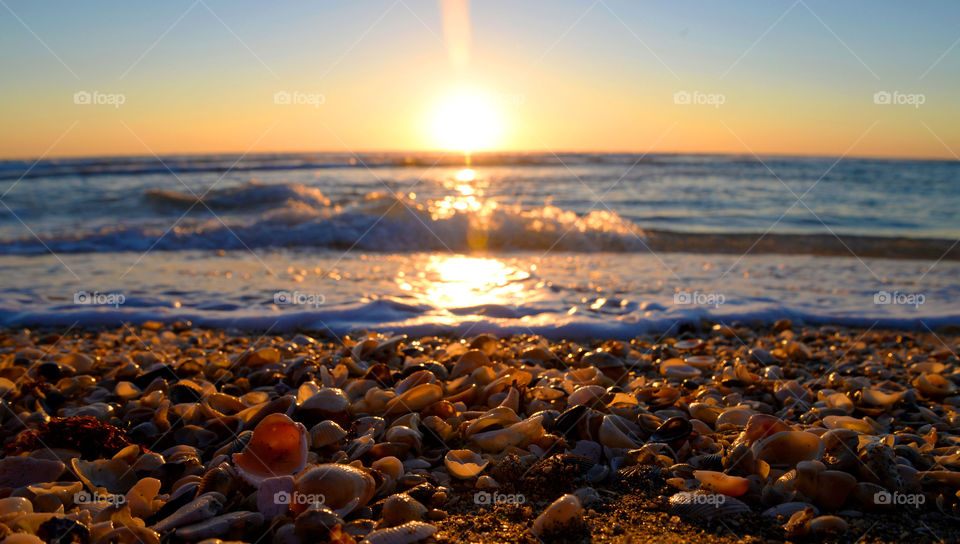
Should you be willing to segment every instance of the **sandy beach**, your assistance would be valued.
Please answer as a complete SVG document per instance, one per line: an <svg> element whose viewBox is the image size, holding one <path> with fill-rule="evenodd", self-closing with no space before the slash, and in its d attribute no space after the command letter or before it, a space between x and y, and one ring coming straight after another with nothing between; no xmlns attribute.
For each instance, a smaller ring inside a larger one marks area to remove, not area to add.
<svg viewBox="0 0 960 544"><path fill-rule="evenodd" d="M630 341L550 342L534 336L454 338L356 335L335 339L304 333L273 336L154 323L103 330L6 330L0 335L4 457L0 462L0 530L23 532L59 542L174 542L213 539L270 542L538 542L759 542L763 541L938 542L956 541L958 470L957 330L924 333L800 326L782 320L771 327L703 324L672 337L641 336Z"/></svg>

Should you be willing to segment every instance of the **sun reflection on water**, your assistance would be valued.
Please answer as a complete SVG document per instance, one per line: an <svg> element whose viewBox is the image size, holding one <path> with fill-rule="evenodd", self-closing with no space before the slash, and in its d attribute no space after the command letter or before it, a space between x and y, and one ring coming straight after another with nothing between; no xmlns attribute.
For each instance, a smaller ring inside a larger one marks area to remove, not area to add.
<svg viewBox="0 0 960 544"><path fill-rule="evenodd" d="M397 277L401 289L408 291L432 305L444 309L451 309L490 305L515 306L523 302L525 295L523 281L529 277L528 273L508 265L498 259L457 255L428 255L425 259L420 272L414 277Z"/></svg>

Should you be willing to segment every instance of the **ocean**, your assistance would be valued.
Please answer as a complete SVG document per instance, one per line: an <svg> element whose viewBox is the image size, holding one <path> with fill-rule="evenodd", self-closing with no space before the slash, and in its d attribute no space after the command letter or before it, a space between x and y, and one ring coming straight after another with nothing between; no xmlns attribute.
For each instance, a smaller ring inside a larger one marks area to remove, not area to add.
<svg viewBox="0 0 960 544"><path fill-rule="evenodd" d="M960 166L957 162L817 157L755 157L728 155L510 154L456 155L380 153L95 158L0 162L0 325L11 327L116 325L126 322L190 320L193 324L270 332L315 329L337 335L360 329L413 334L532 333L554 338L629 337L703 322L771 322L784 317L809 323L926 329L960 324Z"/></svg>

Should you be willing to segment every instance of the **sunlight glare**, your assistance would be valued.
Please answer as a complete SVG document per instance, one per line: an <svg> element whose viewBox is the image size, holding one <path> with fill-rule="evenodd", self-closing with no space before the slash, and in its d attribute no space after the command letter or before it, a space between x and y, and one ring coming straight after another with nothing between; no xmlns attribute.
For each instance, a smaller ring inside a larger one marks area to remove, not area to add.
<svg viewBox="0 0 960 544"><path fill-rule="evenodd" d="M466 152L488 150L498 144L502 122L490 96L483 93L465 91L450 96L439 105L433 114L431 129L434 145L440 149Z"/></svg>

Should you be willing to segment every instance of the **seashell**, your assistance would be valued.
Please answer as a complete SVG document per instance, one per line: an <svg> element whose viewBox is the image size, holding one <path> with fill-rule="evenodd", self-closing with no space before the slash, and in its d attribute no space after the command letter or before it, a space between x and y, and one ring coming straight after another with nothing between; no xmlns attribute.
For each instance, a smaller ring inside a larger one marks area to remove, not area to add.
<svg viewBox="0 0 960 544"><path fill-rule="evenodd" d="M600 399L605 395L606 390L603 386L597 385L588 385L580 387L568 396L567 401L567 408L583 404L593 406L600 403Z"/></svg>
<svg viewBox="0 0 960 544"><path fill-rule="evenodd" d="M371 435L367 434L356 438L346 445L342 452L350 460L356 460L369 452L377 445L375 440Z"/></svg>
<svg viewBox="0 0 960 544"><path fill-rule="evenodd" d="M719 416L723 411L721 407L704 403L697 402L690 404L688 410L691 417L692 418L698 419L712 426L714 426Z"/></svg>
<svg viewBox="0 0 960 544"><path fill-rule="evenodd" d="M766 517L780 517L782 516L789 517L799 511L809 508L813 509L813 514L817 515L818 511L814 505L804 502L786 502L770 508L764 511L762 515Z"/></svg>
<svg viewBox="0 0 960 544"><path fill-rule="evenodd" d="M719 430L723 427L745 427L750 419L754 414L752 410L745 408L734 407L723 411L717 418L714 426Z"/></svg>
<svg viewBox="0 0 960 544"><path fill-rule="evenodd" d="M957 391L957 386L951 381L936 373L924 373L917 377L912 383L923 395L928 397L939 398L955 394Z"/></svg>
<svg viewBox="0 0 960 544"><path fill-rule="evenodd" d="M347 432L338 424L334 421L330 420L324 420L312 427L309 432L311 448L322 448L334 445L338 443L347 436Z"/></svg>
<svg viewBox="0 0 960 544"><path fill-rule="evenodd" d="M714 368L716 365L717 361L714 357L706 355L691 355L686 357L685 362L688 365L701 370L708 370Z"/></svg>
<svg viewBox="0 0 960 544"><path fill-rule="evenodd" d="M34 513L33 505L27 498L21 497L9 497L0 499L0 522L4 522L25 515Z"/></svg>
<svg viewBox="0 0 960 544"><path fill-rule="evenodd" d="M694 470L693 475L701 484L701 488L707 491L719 493L727 496L736 497L743 495L750 489L750 483L749 479L728 475L721 472L701 470Z"/></svg>
<svg viewBox="0 0 960 544"><path fill-rule="evenodd" d="M683 491L673 495L668 499L670 513L684 518L709 520L751 512L750 508L744 503L738 499L720 494Z"/></svg>
<svg viewBox="0 0 960 544"><path fill-rule="evenodd" d="M101 488L105 488L108 493L119 494L124 494L137 483L137 478L127 462L121 459L102 459L94 461L85 461L79 458L74 458L71 462L73 470L91 492L96 492Z"/></svg>
<svg viewBox="0 0 960 544"><path fill-rule="evenodd" d="M241 452L233 454L232 459L241 477L252 485L257 486L266 478L299 473L306 466L309 437L303 424L294 421L284 414L275 413L267 416L257 425L249 441Z"/></svg>
<svg viewBox="0 0 960 544"><path fill-rule="evenodd" d="M609 414L604 416L598 432L598 440L601 444L610 448L619 448L630 449L637 448L638 444L628 436L629 430L619 416Z"/></svg>
<svg viewBox="0 0 960 544"><path fill-rule="evenodd" d="M510 447L522 447L542 437L545 433L542 423L543 416L537 415L502 429L477 433L470 437L470 441L485 451L492 452L500 452Z"/></svg>
<svg viewBox="0 0 960 544"><path fill-rule="evenodd" d="M936 470L932 471L921 471L916 474L924 480L935 482L955 488L960 490L960 472L940 470Z"/></svg>
<svg viewBox="0 0 960 544"><path fill-rule="evenodd" d="M44 541L36 536L30 534L17 532L10 534L0 542L0 544L44 544Z"/></svg>
<svg viewBox="0 0 960 544"><path fill-rule="evenodd" d="M649 442L658 442L668 444L675 450L679 449L690 436L693 430L691 423L680 416L670 418L661 424L650 436Z"/></svg>
<svg viewBox="0 0 960 544"><path fill-rule="evenodd" d="M353 511L366 505L373 496L377 487L374 479L367 471L350 465L330 464L321 464L304 472L296 479L295 492L304 496L313 497L322 496L324 505L330 508L339 516L345 516ZM298 514L306 509L307 505L292 501L291 509Z"/></svg>
<svg viewBox="0 0 960 544"><path fill-rule="evenodd" d="M296 407L295 414L297 419L308 425L313 425L321 421L329 419L334 421L341 425L347 425L350 421L350 415L349 411L350 403L344 391L337 388L325 387L319 389L316 393L304 400Z"/></svg>
<svg viewBox="0 0 960 544"><path fill-rule="evenodd" d="M760 440L771 436L779 432L791 430L791 428L781 420L774 416L763 414L754 414L748 421L745 429L737 439L735 444L743 443L749 446Z"/></svg>
<svg viewBox="0 0 960 544"><path fill-rule="evenodd" d="M860 398L863 403L872 406L884 408L893 405L903 399L906 395L906 391L894 392L889 392L874 388L865 389L860 392Z"/></svg>
<svg viewBox="0 0 960 544"><path fill-rule="evenodd" d="M542 537L583 521L584 509L579 498L573 494L566 494L554 501L535 519L531 532L538 537Z"/></svg>
<svg viewBox="0 0 960 544"><path fill-rule="evenodd" d="M181 527L176 530L176 536L188 541L195 541L222 536L234 532L242 532L249 535L264 522L264 516L258 512L240 511L235 511L207 519L198 523Z"/></svg>
<svg viewBox="0 0 960 544"><path fill-rule="evenodd" d="M507 407L499 406L486 412L469 423L464 430L464 436L468 438L473 435L483 431L485 429L492 426L503 427L511 425L520 421L514 410Z"/></svg>
<svg viewBox="0 0 960 544"><path fill-rule="evenodd" d="M695 378L700 376L701 372L698 368L689 365L683 360L679 358L671 358L660 363L660 374L667 378L671 378L683 380Z"/></svg>
<svg viewBox="0 0 960 544"><path fill-rule="evenodd" d="M388 429L385 434L384 439L389 442L401 443L406 445L410 448L417 452L421 451L423 435L416 429L400 425L396 425Z"/></svg>
<svg viewBox="0 0 960 544"><path fill-rule="evenodd" d="M338 542L345 544L353 540L334 539L334 533L338 531L338 527L342 527L344 523L341 517L325 506L317 506L310 509L297 516L292 527L295 538L292 542Z"/></svg>
<svg viewBox="0 0 960 544"><path fill-rule="evenodd" d="M437 531L436 527L427 523L416 521L412 521L390 528L377 530L368 534L361 544L411 544L427 538L433 535Z"/></svg>
<svg viewBox="0 0 960 544"><path fill-rule="evenodd" d="M782 431L753 444L753 449L756 459L764 461L775 467L793 466L802 461L821 459L824 449L824 444L817 435L803 431Z"/></svg>
<svg viewBox="0 0 960 544"><path fill-rule="evenodd" d="M470 374L479 367L489 366L491 362L487 354L479 350L470 350L463 354L452 368L450 374L450 378L457 378L461 376Z"/></svg>
<svg viewBox="0 0 960 544"><path fill-rule="evenodd" d="M7 457L0 460L0 488L17 488L44 482L56 481L65 470L66 465L60 461L35 458L31 457Z"/></svg>
<svg viewBox="0 0 960 544"><path fill-rule="evenodd" d="M427 508L409 495L404 493L400 493L388 497L383 504L381 514L381 524L386 527L391 527L412 521L421 521L427 512Z"/></svg>
<svg viewBox="0 0 960 544"><path fill-rule="evenodd" d="M128 503L132 516L144 519L148 517L162 505L156 499L161 487L161 482L155 478L148 477L140 480L128 491L125 497L127 505Z"/></svg>
<svg viewBox="0 0 960 544"><path fill-rule="evenodd" d="M584 354L580 360L580 365L592 367L596 368L608 377L614 380L619 380L625 375L626 371L624 363L621 359L606 351L592 351Z"/></svg>
<svg viewBox="0 0 960 544"><path fill-rule="evenodd" d="M412 388L397 396L389 400L386 404L384 413L387 415L397 415L409 412L415 412L441 400L443 395L443 391L440 385L425 383Z"/></svg>
<svg viewBox="0 0 960 544"><path fill-rule="evenodd" d="M792 400L794 402L798 402L806 404L812 400L813 396L808 389L795 380L788 380L783 382L778 383L774 390L774 396L781 404L786 405L788 400Z"/></svg>
<svg viewBox="0 0 960 544"><path fill-rule="evenodd" d="M277 516L285 514L289 509L289 501L278 500L279 497L292 497L294 489L295 482L293 477L289 475L273 477L264 479L260 484L257 491L257 509L267 520L271 520Z"/></svg>
<svg viewBox="0 0 960 544"><path fill-rule="evenodd" d="M813 506L796 511L794 514L793 513L783 527L788 537L793 538L806 536L809 532L809 525L815 515Z"/></svg>
<svg viewBox="0 0 960 544"><path fill-rule="evenodd" d="M811 535L820 536L832 535L831 536L841 535L847 531L849 527L848 523L840 517L831 515L817 516L808 523L808 530Z"/></svg>
<svg viewBox="0 0 960 544"><path fill-rule="evenodd" d="M181 507L151 527L155 531L162 533L173 529L205 520L218 514L223 508L227 499L219 493L211 492L199 496L194 500Z"/></svg>
<svg viewBox="0 0 960 544"><path fill-rule="evenodd" d="M875 429L862 419L846 416L830 415L823 418L823 425L829 429L847 429L866 434L873 434Z"/></svg>
<svg viewBox="0 0 960 544"><path fill-rule="evenodd" d="M478 453L465 449L459 450L451 450L444 456L444 464L452 476L461 479L469 479L477 476L485 469L489 462L483 459Z"/></svg>

